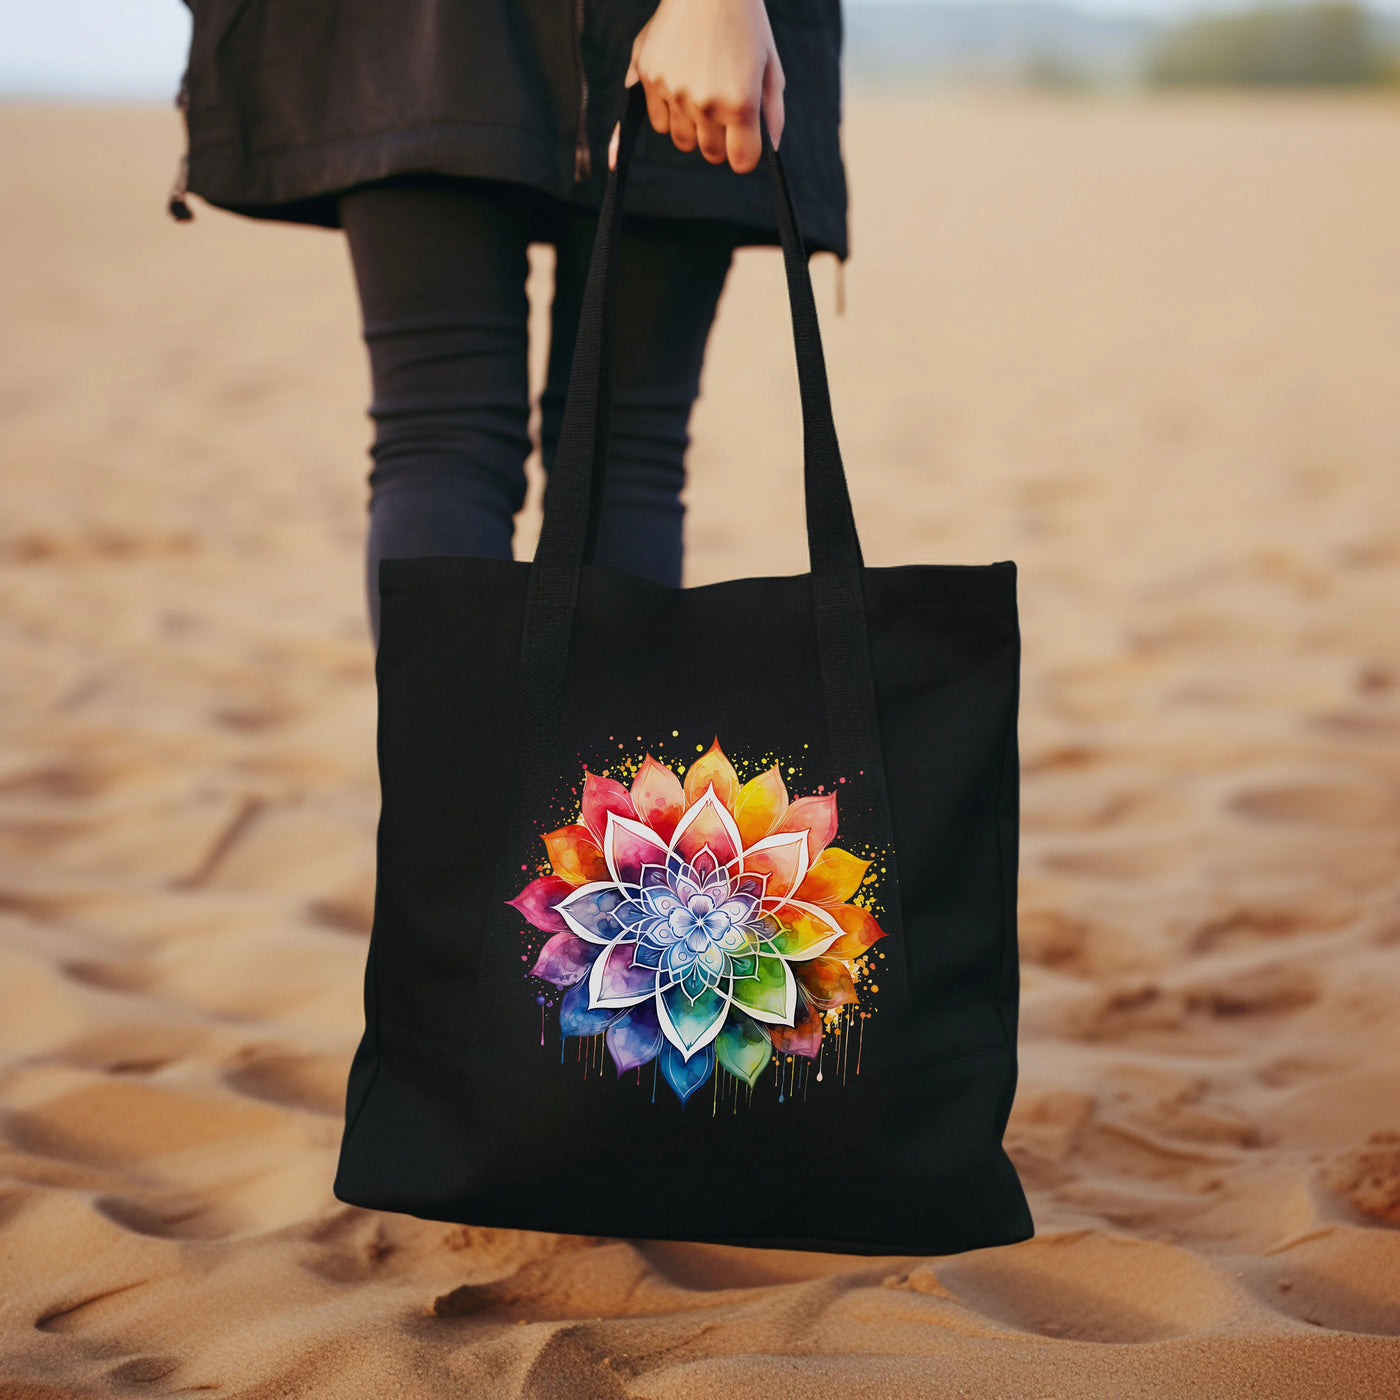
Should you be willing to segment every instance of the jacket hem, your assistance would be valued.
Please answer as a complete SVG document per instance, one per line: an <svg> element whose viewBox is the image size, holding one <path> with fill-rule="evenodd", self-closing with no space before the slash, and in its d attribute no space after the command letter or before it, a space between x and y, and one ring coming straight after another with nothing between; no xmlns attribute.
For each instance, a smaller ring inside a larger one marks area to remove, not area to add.
<svg viewBox="0 0 1400 1400"><path fill-rule="evenodd" d="M600 182L575 185L571 171L556 169L547 137L525 128L453 124L347 138L329 142L242 154L219 146L191 145L187 189L213 206L250 217L339 228L339 195L359 186L409 174L491 180L523 186L559 201L596 209ZM639 151L628 185L627 210L648 216L720 221L734 226L736 246L777 244L776 222L767 178L760 172L721 192L714 189L709 166L692 170L648 162ZM847 256L845 220L804 216L800 190L797 196L799 221L806 251Z"/></svg>

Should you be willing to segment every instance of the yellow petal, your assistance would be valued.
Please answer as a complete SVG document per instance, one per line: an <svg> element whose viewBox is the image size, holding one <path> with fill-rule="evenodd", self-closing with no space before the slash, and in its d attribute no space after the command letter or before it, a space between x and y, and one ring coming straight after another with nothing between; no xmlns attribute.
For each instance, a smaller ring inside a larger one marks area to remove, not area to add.
<svg viewBox="0 0 1400 1400"><path fill-rule="evenodd" d="M858 858L841 848L827 847L809 869L794 897L813 903L828 905L839 905L851 898L859 888L870 862Z"/></svg>
<svg viewBox="0 0 1400 1400"><path fill-rule="evenodd" d="M746 849L771 832L786 811L790 799L776 763L772 768L752 779L741 788L735 800L733 811Z"/></svg>
<svg viewBox="0 0 1400 1400"><path fill-rule="evenodd" d="M722 752L716 738L710 750L691 766L685 775L684 784L684 794L687 806L692 805L701 798L709 787L713 785L717 799L732 812L739 785L737 775L732 765Z"/></svg>

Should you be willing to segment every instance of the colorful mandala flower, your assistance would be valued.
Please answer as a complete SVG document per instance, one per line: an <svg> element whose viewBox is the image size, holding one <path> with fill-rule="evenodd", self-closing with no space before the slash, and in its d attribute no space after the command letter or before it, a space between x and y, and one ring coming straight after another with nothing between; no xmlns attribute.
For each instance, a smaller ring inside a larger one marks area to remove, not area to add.
<svg viewBox="0 0 1400 1400"><path fill-rule="evenodd" d="M857 1000L851 966L884 934L868 910L849 902L863 883L870 863L832 845L837 823L835 794L791 800L776 765L743 785L717 742L680 777L647 755L629 790L615 780L586 773L579 821L543 837L553 873L534 880L511 903L538 929L552 934L532 968L533 974L564 990L559 1016L564 1036L604 1035L619 1075L660 1057L660 1072L683 1103L722 1066L752 1087L775 1053L818 1057L825 1011Z"/></svg>

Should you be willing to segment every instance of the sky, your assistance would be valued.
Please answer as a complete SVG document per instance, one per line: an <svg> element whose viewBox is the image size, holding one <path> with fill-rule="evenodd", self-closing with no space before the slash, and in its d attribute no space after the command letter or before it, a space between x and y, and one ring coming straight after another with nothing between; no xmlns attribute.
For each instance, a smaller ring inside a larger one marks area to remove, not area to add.
<svg viewBox="0 0 1400 1400"><path fill-rule="evenodd" d="M0 0L0 95L99 98L172 99L182 72L189 31L189 14L181 0ZM1200 7L1200 0L1071 0L1078 8L1105 13L1174 13ZM849 8L872 0L846 0Z"/></svg>

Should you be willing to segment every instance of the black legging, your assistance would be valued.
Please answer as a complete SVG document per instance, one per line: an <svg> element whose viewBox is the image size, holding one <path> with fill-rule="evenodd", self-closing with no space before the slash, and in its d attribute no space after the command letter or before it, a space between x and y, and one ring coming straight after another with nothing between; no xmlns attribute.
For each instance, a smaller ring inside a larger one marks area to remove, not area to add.
<svg viewBox="0 0 1400 1400"><path fill-rule="evenodd" d="M372 624L378 637L377 569L380 558L464 554L510 559L514 519L525 497L524 463L529 452L527 249L532 241L552 242L557 255L547 383L541 400L541 448L546 471L552 463L561 424L571 356L596 219L584 212L502 183L414 178L359 188L339 201L359 290L373 383L374 442L368 547L368 589ZM707 338L732 255L734 239L725 225L660 219L628 220L622 241L617 370L605 496L595 560L677 587L681 577L684 456Z"/></svg>

